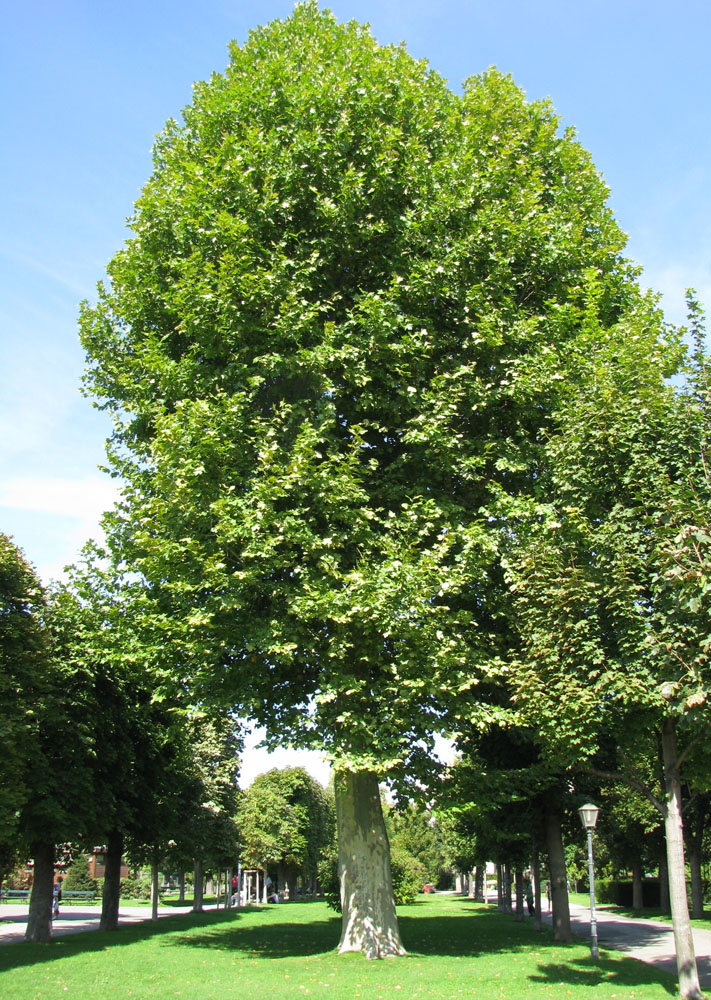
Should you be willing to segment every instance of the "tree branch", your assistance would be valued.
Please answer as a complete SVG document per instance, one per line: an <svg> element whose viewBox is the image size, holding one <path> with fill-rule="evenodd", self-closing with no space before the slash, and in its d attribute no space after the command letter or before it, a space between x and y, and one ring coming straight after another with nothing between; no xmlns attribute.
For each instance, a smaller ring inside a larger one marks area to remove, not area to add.
<svg viewBox="0 0 711 1000"><path fill-rule="evenodd" d="M607 781L620 782L628 785L632 787L649 800L662 816L664 815L664 806L652 793L645 782L632 773L607 771L603 771L596 768L589 764L585 769L587 773Z"/></svg>

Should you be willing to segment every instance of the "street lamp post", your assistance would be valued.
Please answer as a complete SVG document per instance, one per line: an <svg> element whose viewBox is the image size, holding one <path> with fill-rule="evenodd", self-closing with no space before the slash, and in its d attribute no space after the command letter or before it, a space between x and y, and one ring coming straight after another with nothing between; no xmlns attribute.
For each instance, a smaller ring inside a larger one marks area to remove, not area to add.
<svg viewBox="0 0 711 1000"><path fill-rule="evenodd" d="M594 874L593 857L592 833L597 821L599 810L594 804L587 803L578 810L582 824L587 833L590 901L591 958L599 959L596 915L595 908Z"/></svg>

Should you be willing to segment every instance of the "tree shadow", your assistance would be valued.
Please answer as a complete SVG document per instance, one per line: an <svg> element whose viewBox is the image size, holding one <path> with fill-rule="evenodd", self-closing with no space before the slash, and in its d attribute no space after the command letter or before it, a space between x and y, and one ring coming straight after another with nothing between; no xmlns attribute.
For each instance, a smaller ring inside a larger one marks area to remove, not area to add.
<svg viewBox="0 0 711 1000"><path fill-rule="evenodd" d="M148 920L137 923L120 925L115 931L84 930L62 934L45 943L33 943L21 941L0 942L0 972L19 967L56 961L63 958L85 953L104 952L111 947L121 947L157 936L173 934L178 931L186 931L195 927L206 927L218 925L237 918L236 910L206 912L199 914L179 914L161 917L156 923Z"/></svg>
<svg viewBox="0 0 711 1000"><path fill-rule="evenodd" d="M531 981L551 986L562 984L572 987L592 989L603 984L610 985L620 989L638 987L648 984L658 984L671 996L677 996L676 982L675 977L634 959L621 960L610 963L596 962L590 959L574 959L564 964L556 963L539 963L538 974L528 976Z"/></svg>

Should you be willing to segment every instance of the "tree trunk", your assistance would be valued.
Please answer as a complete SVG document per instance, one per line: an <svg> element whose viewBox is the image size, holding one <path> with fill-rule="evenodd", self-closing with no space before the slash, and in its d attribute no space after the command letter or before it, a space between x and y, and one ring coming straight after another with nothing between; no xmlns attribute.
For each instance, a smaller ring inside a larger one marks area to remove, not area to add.
<svg viewBox="0 0 711 1000"><path fill-rule="evenodd" d="M225 869L225 877L224 881L225 891L225 908L230 908L232 905L232 880L234 869L230 866Z"/></svg>
<svg viewBox="0 0 711 1000"><path fill-rule="evenodd" d="M690 872L692 905L691 910L691 917L694 919L702 919L704 915L703 896L703 887L701 867L701 855L695 843L690 843L688 850L688 861Z"/></svg>
<svg viewBox="0 0 711 1000"><path fill-rule="evenodd" d="M158 917L159 891L159 873L157 861L153 861L151 868L151 921L157 921Z"/></svg>
<svg viewBox="0 0 711 1000"><path fill-rule="evenodd" d="M484 883L485 867L481 865L477 865L475 871L474 897L476 902L484 902Z"/></svg>
<svg viewBox="0 0 711 1000"><path fill-rule="evenodd" d="M703 1000L699 982L687 899L681 802L681 784L679 775L675 728L675 721L668 717L662 723L662 739L665 791L665 831L667 847L670 898L677 963L680 996L685 1000Z"/></svg>
<svg viewBox="0 0 711 1000"><path fill-rule="evenodd" d="M179 899L178 901L182 906L185 902L185 871L181 870L179 874Z"/></svg>
<svg viewBox="0 0 711 1000"><path fill-rule="evenodd" d="M685 827L684 832L688 865L689 865L691 886L691 915L693 919L701 919L704 915L702 869L701 871L704 834L708 815L709 794L701 794L696 796L694 806L690 816L685 817Z"/></svg>
<svg viewBox="0 0 711 1000"><path fill-rule="evenodd" d="M510 870L508 864L503 866L504 878L504 913L511 914L513 910L512 901L512 882Z"/></svg>
<svg viewBox="0 0 711 1000"><path fill-rule="evenodd" d="M201 860L195 858L193 873L193 893L194 891L192 910L194 912L203 912L203 882L204 878L203 865Z"/></svg>
<svg viewBox="0 0 711 1000"><path fill-rule="evenodd" d="M664 851L659 862L660 909L663 914L670 913L669 879L666 849L666 840L664 840Z"/></svg>
<svg viewBox="0 0 711 1000"><path fill-rule="evenodd" d="M557 814L547 809L545 819L545 829L551 887L552 905L552 919L554 934L554 940L568 942L572 941L572 937L567 886L567 873L559 818Z"/></svg>
<svg viewBox="0 0 711 1000"><path fill-rule="evenodd" d="M538 845L534 842L532 856L532 876L534 884L534 929L541 932L542 926L541 897L540 870L540 858Z"/></svg>
<svg viewBox="0 0 711 1000"><path fill-rule="evenodd" d="M497 909L499 912L503 912L505 908L504 879L504 869L501 864L497 864Z"/></svg>
<svg viewBox="0 0 711 1000"><path fill-rule="evenodd" d="M53 897L54 869L55 849L53 844L34 843L30 846L34 863L33 872L33 882L30 900L28 920L25 936L25 941L32 942L48 942L51 938L51 928Z"/></svg>
<svg viewBox="0 0 711 1000"><path fill-rule="evenodd" d="M635 861L632 865L632 880L633 884L632 897L632 908L636 911L642 910L644 906L643 897L642 868L641 861Z"/></svg>
<svg viewBox="0 0 711 1000"><path fill-rule="evenodd" d="M102 894L102 908L99 929L103 931L113 931L118 929L119 916L121 860L123 852L123 835L117 831L113 831L109 834L105 859L105 873Z"/></svg>
<svg viewBox="0 0 711 1000"><path fill-rule="evenodd" d="M400 938L392 887L389 844L383 818L377 776L372 772L343 771L336 771L336 809L338 836L338 860L342 914L342 932L338 953L361 951L369 960L406 954Z"/></svg>
<svg viewBox="0 0 711 1000"><path fill-rule="evenodd" d="M515 918L516 922L524 922L525 917L524 912L524 882L522 870L517 866L515 870L515 885L516 897Z"/></svg>
<svg viewBox="0 0 711 1000"><path fill-rule="evenodd" d="M285 884L288 890L288 897L289 901L294 901L298 900L298 877L296 872L292 869L287 872L286 877Z"/></svg>

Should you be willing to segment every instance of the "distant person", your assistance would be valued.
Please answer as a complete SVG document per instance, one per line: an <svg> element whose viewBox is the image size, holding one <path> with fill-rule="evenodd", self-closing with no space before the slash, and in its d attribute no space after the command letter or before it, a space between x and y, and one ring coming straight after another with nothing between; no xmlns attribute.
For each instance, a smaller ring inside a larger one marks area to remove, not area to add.
<svg viewBox="0 0 711 1000"><path fill-rule="evenodd" d="M53 888L53 916L59 916L59 904L62 899L62 884L63 880L62 876L59 876Z"/></svg>
<svg viewBox="0 0 711 1000"><path fill-rule="evenodd" d="M268 902L272 904L279 904L279 897L276 891L273 891L268 898Z"/></svg>
<svg viewBox="0 0 711 1000"><path fill-rule="evenodd" d="M533 916L535 913L535 908L533 886L530 880L528 881L525 887L525 897L529 916Z"/></svg>

